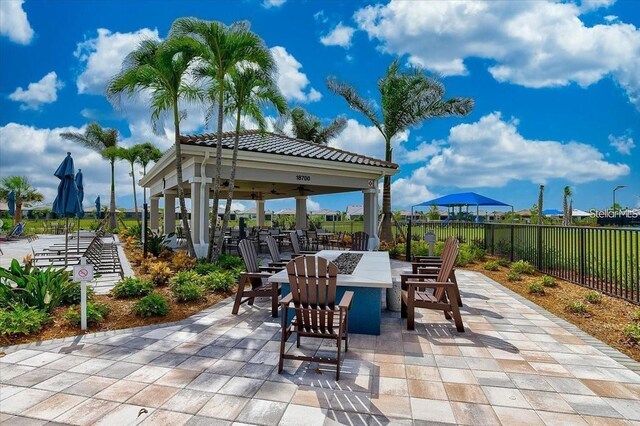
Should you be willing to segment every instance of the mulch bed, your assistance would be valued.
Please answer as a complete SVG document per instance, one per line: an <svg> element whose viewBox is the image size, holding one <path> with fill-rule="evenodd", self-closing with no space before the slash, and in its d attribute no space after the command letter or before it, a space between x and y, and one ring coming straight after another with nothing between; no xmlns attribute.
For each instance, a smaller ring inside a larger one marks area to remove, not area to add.
<svg viewBox="0 0 640 426"><path fill-rule="evenodd" d="M533 283L540 283L543 274L522 275L522 281L508 281L507 276L509 267L502 267L497 271L488 271L483 268L484 263L468 264L463 268L482 273L506 287L519 294L557 316L562 318L575 325L587 333L624 353L635 360L640 362L640 347L627 339L623 332L624 327L632 322L636 312L640 307L622 299L602 295L602 301L598 304L591 304L584 299L585 294L593 290L556 278L557 287L544 287L545 295L538 295L529 293L529 285ZM570 302L582 301L587 307L587 314L578 314L568 311L566 307Z"/></svg>

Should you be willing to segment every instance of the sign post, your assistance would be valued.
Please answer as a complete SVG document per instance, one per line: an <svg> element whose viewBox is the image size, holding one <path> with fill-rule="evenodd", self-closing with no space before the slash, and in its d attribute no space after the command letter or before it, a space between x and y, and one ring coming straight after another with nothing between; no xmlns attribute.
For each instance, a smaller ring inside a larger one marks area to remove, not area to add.
<svg viewBox="0 0 640 426"><path fill-rule="evenodd" d="M429 256L434 256L434 251L435 245L437 238L435 232L431 231L430 231L425 234L425 240L428 244Z"/></svg>
<svg viewBox="0 0 640 426"><path fill-rule="evenodd" d="M86 258L82 257L80 260L80 264L73 267L73 277L74 281L79 281L81 284L81 330L87 330L87 302L86 287L87 283L93 280L94 276L93 265L86 264Z"/></svg>

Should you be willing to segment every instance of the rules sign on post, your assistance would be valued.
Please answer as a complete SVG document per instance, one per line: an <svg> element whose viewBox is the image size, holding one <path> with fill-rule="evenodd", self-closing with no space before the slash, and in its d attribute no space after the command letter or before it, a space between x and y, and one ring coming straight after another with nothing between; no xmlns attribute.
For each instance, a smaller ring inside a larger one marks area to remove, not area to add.
<svg viewBox="0 0 640 426"><path fill-rule="evenodd" d="M84 265L75 265L73 268L73 280L78 282L87 281L92 281L94 277L93 265L86 264Z"/></svg>

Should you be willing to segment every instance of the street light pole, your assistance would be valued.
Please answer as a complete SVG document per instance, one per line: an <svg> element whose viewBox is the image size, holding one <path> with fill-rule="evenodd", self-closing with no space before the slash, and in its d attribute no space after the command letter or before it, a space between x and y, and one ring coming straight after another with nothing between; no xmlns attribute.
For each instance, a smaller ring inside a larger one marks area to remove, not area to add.
<svg viewBox="0 0 640 426"><path fill-rule="evenodd" d="M625 185L617 185L613 190L613 202L612 209L616 210L615 209L616 201L616 191L623 188L628 187Z"/></svg>

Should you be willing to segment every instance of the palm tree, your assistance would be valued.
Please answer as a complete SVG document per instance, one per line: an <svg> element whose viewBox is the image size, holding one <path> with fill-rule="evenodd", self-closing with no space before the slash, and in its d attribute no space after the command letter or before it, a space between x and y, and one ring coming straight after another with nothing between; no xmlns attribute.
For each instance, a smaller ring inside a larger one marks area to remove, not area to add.
<svg viewBox="0 0 640 426"><path fill-rule="evenodd" d="M455 116L463 116L469 114L473 108L475 102L470 98L453 98L443 101L444 91L444 85L435 78L427 76L421 68L413 67L406 71L401 71L399 62L396 58L390 65L385 74L377 83L381 98L381 115L377 112L373 102L365 99L358 94L355 88L332 77L327 80L327 85L330 90L344 98L351 108L364 114L375 127L380 131L385 141L385 160L389 162L393 161L392 154L391 141L395 136L409 128L416 126L428 119L440 117ZM391 224L392 219L391 202L391 176L385 176L383 187L383 218L380 239L387 241L392 241Z"/></svg>
<svg viewBox="0 0 640 426"><path fill-rule="evenodd" d="M570 209L568 200L572 195L572 191L569 186L565 186L563 190L563 217L562 224L565 226L569 226L571 223L572 212Z"/></svg>
<svg viewBox="0 0 640 426"><path fill-rule="evenodd" d="M312 115L300 107L294 107L287 116L283 116L274 123L274 131L279 134L286 135L284 128L288 118L292 123L293 136L296 138L320 144L327 144L328 141L336 137L346 128L347 124L346 118L341 116L331 121L327 126L323 126L319 118Z"/></svg>
<svg viewBox="0 0 640 426"><path fill-rule="evenodd" d="M228 191L222 225L222 229L226 229L229 219L233 197L239 140L241 129L241 119L243 115L256 121L260 131L264 131L266 127L265 119L261 107L270 105L274 106L281 115L287 111L287 104L276 85L272 75L252 67L243 67L232 72L228 81L226 90L227 96L226 108L228 113L235 113L236 126ZM224 233L220 233L215 247L221 248L224 240Z"/></svg>
<svg viewBox="0 0 640 426"><path fill-rule="evenodd" d="M537 206L537 222L540 226L543 222L543 201L544 189L544 185L540 185L539 188L539 193Z"/></svg>
<svg viewBox="0 0 640 426"><path fill-rule="evenodd" d="M213 202L211 220L211 229L207 259L212 262L220 248L214 248L215 232L217 221L221 180L222 158L222 140L226 85L225 80L239 65L248 64L265 72L271 72L274 67L273 59L263 40L249 29L248 22L237 22L229 26L219 22L200 20L196 18L180 18L174 22L171 31L172 36L187 36L196 40L200 47L199 54L202 62L196 67L196 76L210 82L210 94L213 106L217 107L217 135L215 173L213 184Z"/></svg>
<svg viewBox="0 0 640 426"><path fill-rule="evenodd" d="M73 133L69 132L61 133L61 137L78 143L101 154L103 158L107 159L110 163L111 169L111 180L110 197L109 220L108 227L114 230L117 226L116 213L115 176L115 162L117 159L117 150L119 133L117 129L104 128L96 122L92 122L88 124L84 133Z"/></svg>
<svg viewBox="0 0 640 426"><path fill-rule="evenodd" d="M143 168L143 175L146 176L146 168L150 162L156 162L162 157L162 153L154 144L148 142L140 144L134 146L138 151L138 156L137 161ZM142 187L143 191L143 203L146 204L146 189Z"/></svg>
<svg viewBox="0 0 640 426"><path fill-rule="evenodd" d="M135 176L134 165L138 160L139 152L135 145L134 147L125 148L123 147L119 148L116 154L119 159L126 161L130 164L131 169L130 174L132 178L132 184L134 203L134 209L137 222L140 223L140 220L138 216L137 196Z"/></svg>
<svg viewBox="0 0 640 426"><path fill-rule="evenodd" d="M9 194L13 190L15 197L15 211L14 220L16 224L22 220L22 209L23 205L27 207L33 203L43 201L44 196L33 187L27 177L23 176L7 176L0 179L0 199L8 200Z"/></svg>
<svg viewBox="0 0 640 426"><path fill-rule="evenodd" d="M197 46L190 38L173 36L161 42L153 40L143 40L136 49L127 56L123 62L123 69L109 83L107 89L107 96L113 101L118 101L123 94L132 97L142 92L150 93L151 119L156 131L161 130L159 124L163 115L170 111L173 115L177 189L183 227L189 254L194 257L196 256L188 221L183 184L182 160L180 138L180 121L185 118L184 112L179 110L179 103L183 101L194 102L201 99L201 92L198 87L188 82L186 78L193 60L198 55Z"/></svg>

